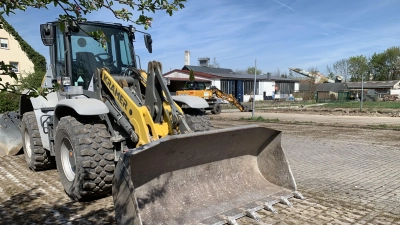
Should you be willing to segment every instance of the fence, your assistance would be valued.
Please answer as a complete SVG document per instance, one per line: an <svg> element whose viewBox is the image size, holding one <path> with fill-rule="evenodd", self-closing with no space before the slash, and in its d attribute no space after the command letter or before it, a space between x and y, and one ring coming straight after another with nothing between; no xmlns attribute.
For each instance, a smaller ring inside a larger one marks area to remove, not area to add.
<svg viewBox="0 0 400 225"><path fill-rule="evenodd" d="M358 96L354 96L354 94L349 92L350 91L341 91L337 93L329 92L317 92L316 97L316 102L320 103L329 102L341 102L356 101L360 101L362 97ZM365 94L363 97L363 101L368 102L374 102L379 101L379 94Z"/></svg>
<svg viewBox="0 0 400 225"><path fill-rule="evenodd" d="M316 95L316 102L320 103L329 102L347 102L351 100L350 95L351 94L347 91L341 91L337 93L331 92L317 92Z"/></svg>

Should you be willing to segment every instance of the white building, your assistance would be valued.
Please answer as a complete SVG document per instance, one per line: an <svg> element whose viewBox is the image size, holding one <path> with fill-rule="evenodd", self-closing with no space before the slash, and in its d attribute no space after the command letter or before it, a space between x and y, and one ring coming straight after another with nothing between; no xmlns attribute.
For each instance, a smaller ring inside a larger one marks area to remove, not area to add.
<svg viewBox="0 0 400 225"><path fill-rule="evenodd" d="M214 86L227 94L231 94L241 102L247 102L253 97L254 87L254 75L246 74L236 74L230 69L205 67L201 66L193 66L185 65L182 70L173 70L162 75L170 79L170 84L169 88L172 93L183 87L185 82L190 80L189 79L190 70L193 70L196 82L197 81L205 82L207 86ZM269 100L288 97L295 92L298 92L299 88L298 80L262 75L256 75L256 87L255 100Z"/></svg>

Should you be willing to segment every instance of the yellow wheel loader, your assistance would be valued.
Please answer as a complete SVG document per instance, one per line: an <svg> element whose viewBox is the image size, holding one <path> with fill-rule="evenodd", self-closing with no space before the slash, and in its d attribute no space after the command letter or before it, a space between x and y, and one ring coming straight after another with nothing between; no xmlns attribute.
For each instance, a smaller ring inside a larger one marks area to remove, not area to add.
<svg viewBox="0 0 400 225"><path fill-rule="evenodd" d="M183 102L193 107L204 108L208 106L204 99L188 96L173 99L162 77L161 64L154 61L149 63L147 72L141 70L139 58L135 56L133 43L138 32L132 26L95 22L70 23L52 22L39 26L43 43L50 48L50 64L44 78L42 86L53 91L43 97L29 98L29 91L24 91L21 97L19 113L4 114L0 119L0 147L4 154L16 154L22 145L28 167L33 170L57 168L61 182L66 192L72 199L81 201L100 197L112 192L117 224L235 224L236 219L245 216L258 220L257 211L263 209L274 210L273 205L279 202L289 204L287 198L302 197L296 190L296 184L281 145L281 132L257 126L249 126L216 130L206 117L186 115L178 105ZM144 33L145 46L152 53L152 40L149 34ZM101 40L95 40L89 33L101 30Z"/></svg>

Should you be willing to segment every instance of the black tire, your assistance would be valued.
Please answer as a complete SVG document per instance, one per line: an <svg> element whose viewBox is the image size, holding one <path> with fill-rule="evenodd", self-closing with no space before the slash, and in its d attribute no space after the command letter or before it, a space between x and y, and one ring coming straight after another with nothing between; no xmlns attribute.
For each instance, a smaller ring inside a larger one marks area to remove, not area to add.
<svg viewBox="0 0 400 225"><path fill-rule="evenodd" d="M212 114L220 114L221 112L221 105L219 104L215 104L213 107L213 109L211 111Z"/></svg>
<svg viewBox="0 0 400 225"><path fill-rule="evenodd" d="M57 126L55 137L55 147L57 167L61 182L68 196L76 201L88 200L101 197L111 192L113 175L115 169L114 154L114 145L110 140L110 136L105 125L101 122L87 121L83 123L79 122L76 118L69 116L61 118Z"/></svg>
<svg viewBox="0 0 400 225"><path fill-rule="evenodd" d="M205 115L187 115L186 113L185 118L187 123L191 129L192 131L197 132L205 131L214 129L213 128L213 126L211 122L209 117Z"/></svg>
<svg viewBox="0 0 400 225"><path fill-rule="evenodd" d="M49 151L45 150L43 147L39 130L39 127L34 112L28 112L23 115L21 125L21 129L24 153L26 162L29 168L35 171L50 169L54 169L56 166L54 157L51 156Z"/></svg>

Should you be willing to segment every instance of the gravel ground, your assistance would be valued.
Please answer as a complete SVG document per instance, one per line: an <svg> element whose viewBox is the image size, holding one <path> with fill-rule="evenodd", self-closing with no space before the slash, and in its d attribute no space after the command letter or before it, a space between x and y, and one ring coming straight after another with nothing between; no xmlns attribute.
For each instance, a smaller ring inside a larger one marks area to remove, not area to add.
<svg viewBox="0 0 400 225"><path fill-rule="evenodd" d="M398 131L382 126L378 128L352 125L347 127L345 122L337 123L295 123L291 124L282 119L277 123L258 122L260 125L283 131L282 144L289 161L300 192L305 196L306 200L291 199L292 208L282 204L276 204L277 214L264 210L259 211L258 214L263 224L400 224L400 149L399 145L400 135ZM37 172L30 171L26 166L23 155L0 157L0 224L115 224L112 197L108 197L89 202L74 202L67 197L58 179L58 175L56 170ZM239 120L237 116L230 116L222 114L210 116L216 129L243 125L255 122ZM238 220L238 224L261 224L249 218L245 217ZM302 115L306 118L313 119L308 115ZM376 119L371 117L371 121Z"/></svg>

